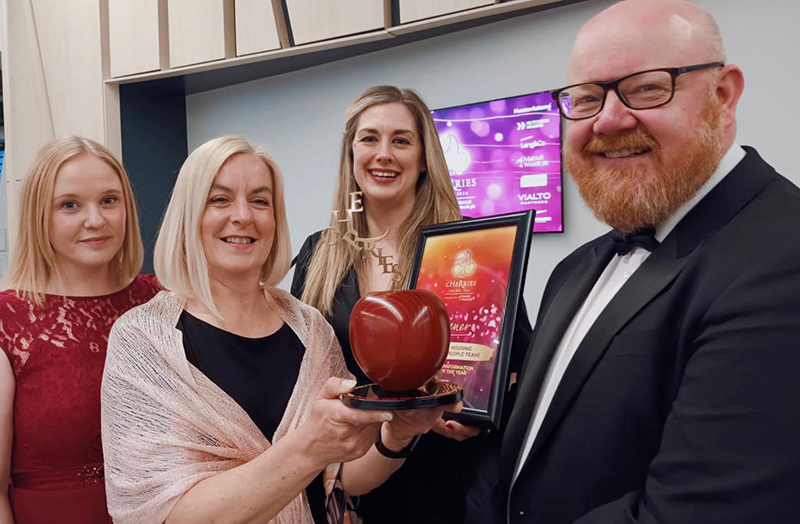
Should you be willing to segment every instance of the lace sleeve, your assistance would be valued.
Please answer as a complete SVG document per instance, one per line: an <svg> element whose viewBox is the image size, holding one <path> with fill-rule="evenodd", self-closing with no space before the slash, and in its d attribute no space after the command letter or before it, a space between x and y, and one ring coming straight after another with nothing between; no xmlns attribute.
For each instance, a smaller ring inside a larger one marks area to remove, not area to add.
<svg viewBox="0 0 800 524"><path fill-rule="evenodd" d="M13 290L0 291L0 348L6 355L12 367L15 377L21 371L29 356L28 350L33 339L33 335L29 329L31 321L34 317L31 304L18 297Z"/></svg>

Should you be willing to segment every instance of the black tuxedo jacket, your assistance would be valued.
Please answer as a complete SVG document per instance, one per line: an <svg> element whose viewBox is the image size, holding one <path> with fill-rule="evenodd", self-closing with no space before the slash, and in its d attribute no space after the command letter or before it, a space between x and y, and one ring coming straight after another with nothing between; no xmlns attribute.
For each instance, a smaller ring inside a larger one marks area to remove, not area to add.
<svg viewBox="0 0 800 524"><path fill-rule="evenodd" d="M524 363L515 404L503 434L498 454L488 460L469 496L467 521L473 523L596 524L776 524L800 522L800 190L765 163L753 149L747 148L746 158L679 223L612 299L580 344L563 377L519 476L511 481L549 362L569 323L615 253L609 234L582 246L558 265L546 286L529 353Z"/></svg>

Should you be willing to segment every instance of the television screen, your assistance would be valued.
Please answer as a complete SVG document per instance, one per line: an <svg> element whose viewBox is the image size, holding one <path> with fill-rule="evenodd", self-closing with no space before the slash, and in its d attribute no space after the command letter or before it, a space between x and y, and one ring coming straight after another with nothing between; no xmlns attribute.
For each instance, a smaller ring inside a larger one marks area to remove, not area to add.
<svg viewBox="0 0 800 524"><path fill-rule="evenodd" d="M536 210L534 233L563 232L562 205L562 177L560 147L560 118L557 105L548 91L431 111L438 131L451 177L451 181L462 213L466 217L475 218L528 210L532 208Z"/></svg>

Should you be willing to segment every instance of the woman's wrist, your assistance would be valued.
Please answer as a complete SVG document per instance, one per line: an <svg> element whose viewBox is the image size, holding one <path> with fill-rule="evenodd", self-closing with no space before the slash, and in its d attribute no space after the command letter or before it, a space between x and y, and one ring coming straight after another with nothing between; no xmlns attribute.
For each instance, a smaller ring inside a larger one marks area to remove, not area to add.
<svg viewBox="0 0 800 524"><path fill-rule="evenodd" d="M318 472L323 470L332 462L326 458L320 457L315 452L317 446L316 433L304 424L294 431L288 432L286 436L277 443L286 446L285 452L296 459L296 464L303 470L314 471Z"/></svg>
<svg viewBox="0 0 800 524"><path fill-rule="evenodd" d="M377 451L382 455L390 459L405 459L411 455L421 435L418 434L413 436L410 440L395 438L393 444L396 447L392 448L386 446L383 441L383 437L384 431L382 426L375 444ZM387 425L386 434L389 436L391 427Z"/></svg>
<svg viewBox="0 0 800 524"><path fill-rule="evenodd" d="M385 447L392 451L399 452L409 446L416 435L412 435L407 437L397 436L392 430L390 423L384 422L381 427L381 441Z"/></svg>

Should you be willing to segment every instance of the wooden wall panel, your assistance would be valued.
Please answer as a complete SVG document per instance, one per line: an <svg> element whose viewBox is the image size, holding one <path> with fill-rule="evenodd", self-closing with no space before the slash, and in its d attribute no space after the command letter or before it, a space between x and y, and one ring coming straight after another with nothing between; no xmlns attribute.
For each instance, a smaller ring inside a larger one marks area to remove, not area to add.
<svg viewBox="0 0 800 524"><path fill-rule="evenodd" d="M15 240L18 221L17 216L18 195L21 183L38 150L52 139L72 134L81 135L105 144L104 94L100 28L100 3L96 0L17 0L6 2L6 31L2 59L5 122L6 154L3 179L8 180L9 228L10 244Z"/></svg>
<svg viewBox="0 0 800 524"><path fill-rule="evenodd" d="M399 5L400 23L406 23L478 7L499 3L494 0L438 0L434 1L428 0L399 0Z"/></svg>
<svg viewBox="0 0 800 524"><path fill-rule="evenodd" d="M377 0L285 0L290 24L295 44L298 45L363 32L383 29L385 24L384 11L384 2Z"/></svg>
<svg viewBox="0 0 800 524"><path fill-rule="evenodd" d="M169 63L171 68L235 57L235 37L233 0L168 0Z"/></svg>
<svg viewBox="0 0 800 524"><path fill-rule="evenodd" d="M288 37L285 26L283 12L280 0L235 0L236 55L240 56L277 49L283 47L288 47Z"/></svg>
<svg viewBox="0 0 800 524"><path fill-rule="evenodd" d="M66 134L77 134L104 143L104 123L102 62L100 24L100 10L98 0L73 0L66 2L59 0L34 0L33 3L42 65L45 73L47 94L55 132L57 138Z"/></svg>
<svg viewBox="0 0 800 524"><path fill-rule="evenodd" d="M117 77L163 69L168 66L167 0L108 0L108 15L111 77Z"/></svg>
<svg viewBox="0 0 800 524"><path fill-rule="evenodd" d="M2 72L4 107L4 132L6 142L2 181L7 184L8 242L9 252L13 249L17 233L18 223L17 215L21 182L38 148L54 136L53 124L47 104L47 94L39 52L32 7L29 1L17 2L5 2L6 27L2 56Z"/></svg>
<svg viewBox="0 0 800 524"><path fill-rule="evenodd" d="M2 55L3 62L2 66L6 152L4 163L4 179L22 181L26 171L39 148L56 135L50 110L44 71L41 58L34 14L30 0L6 3L7 24L6 39Z"/></svg>

